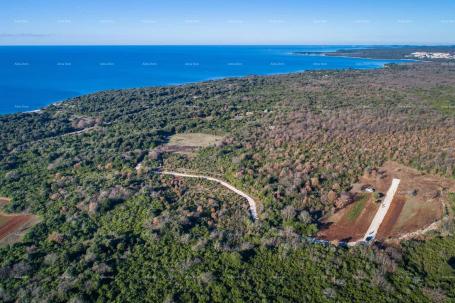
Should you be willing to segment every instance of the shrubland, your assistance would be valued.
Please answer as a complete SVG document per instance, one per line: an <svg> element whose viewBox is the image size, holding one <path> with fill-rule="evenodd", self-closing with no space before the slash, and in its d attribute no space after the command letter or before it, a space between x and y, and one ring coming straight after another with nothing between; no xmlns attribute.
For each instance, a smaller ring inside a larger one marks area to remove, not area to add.
<svg viewBox="0 0 455 303"><path fill-rule="evenodd" d="M455 67L436 63L391 65L381 70L316 71L286 75L222 80L180 86L109 91L79 97L49 107L38 113L17 114L0 117L0 193L13 199L4 209L11 212L25 211L40 215L41 221L18 243L0 248L0 300L7 302L47 301L52 302L130 301L205 302L236 301L397 302L426 302L434 300L454 300L453 237L440 235L426 241L407 241L400 246L343 248L312 243L308 238L317 232L320 217L334 210L336 201L366 169L380 166L385 160L392 160L434 174L455 178L455 117L450 103L455 97ZM221 177L260 200L258 221L252 222L245 201L226 189L208 181L177 178L155 174L157 168L198 171ZM220 146L203 148L190 155L163 152L159 149L175 134L189 132L226 136ZM135 170L137 163L143 163L143 170Z"/></svg>

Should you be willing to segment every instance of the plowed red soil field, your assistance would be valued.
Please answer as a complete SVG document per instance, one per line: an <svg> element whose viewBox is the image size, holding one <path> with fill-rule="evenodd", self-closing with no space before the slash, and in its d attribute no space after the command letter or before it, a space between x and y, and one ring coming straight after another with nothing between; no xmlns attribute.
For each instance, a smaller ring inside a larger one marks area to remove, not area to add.
<svg viewBox="0 0 455 303"><path fill-rule="evenodd" d="M353 242L361 239L367 231L374 216L379 206L378 204L372 201L371 196L365 203L363 208L362 205L357 205L362 202L355 202L340 210L322 222L327 225L321 229L317 237L329 241L336 241ZM353 217L352 214L358 206L362 208L358 216Z"/></svg>
<svg viewBox="0 0 455 303"><path fill-rule="evenodd" d="M21 215L5 216L0 214L0 241L4 238L13 233L19 230L24 225L29 221L31 220L31 216L27 215Z"/></svg>
<svg viewBox="0 0 455 303"><path fill-rule="evenodd" d="M392 233L394 227L397 222L403 208L406 202L405 197L401 196L395 196L391 204L387 214L384 219L378 230L376 238L382 240L388 237L399 236Z"/></svg>
<svg viewBox="0 0 455 303"><path fill-rule="evenodd" d="M448 203L448 195L455 192L455 181L435 175L425 174L417 170L389 160L382 167L365 172L359 179L359 183L353 184L351 194L358 194L364 192L366 188L374 188L377 195L386 193L394 177L401 180L395 196L386 215L379 228L376 238L380 240L395 239L424 229L433 223L442 219L444 215L444 205ZM360 239L367 230L376 212L378 203L372 202L366 204L355 220L348 220L349 216L357 201L341 209L337 210L334 214L323 219L322 223L327 225L320 230L318 237L326 240L353 241Z"/></svg>
<svg viewBox="0 0 455 303"><path fill-rule="evenodd" d="M23 214L5 214L0 211L0 244L5 242L10 243L14 242L20 239L20 235L29 227L37 222L37 217L33 215ZM0 200L0 207L5 205L10 202L10 199L1 197Z"/></svg>

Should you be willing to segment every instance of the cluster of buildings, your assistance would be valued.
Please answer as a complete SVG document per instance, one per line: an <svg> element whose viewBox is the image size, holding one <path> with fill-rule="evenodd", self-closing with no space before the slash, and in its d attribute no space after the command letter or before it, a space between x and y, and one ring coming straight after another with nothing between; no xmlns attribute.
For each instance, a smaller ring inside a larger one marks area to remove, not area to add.
<svg viewBox="0 0 455 303"><path fill-rule="evenodd" d="M421 59L455 59L455 54L453 54L446 52L414 52L410 54L412 55L410 56Z"/></svg>

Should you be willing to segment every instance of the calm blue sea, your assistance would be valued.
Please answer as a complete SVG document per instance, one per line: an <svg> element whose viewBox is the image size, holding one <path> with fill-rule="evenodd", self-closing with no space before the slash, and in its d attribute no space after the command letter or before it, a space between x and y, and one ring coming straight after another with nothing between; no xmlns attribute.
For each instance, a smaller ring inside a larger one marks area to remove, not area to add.
<svg viewBox="0 0 455 303"><path fill-rule="evenodd" d="M378 60L294 55L294 51L334 51L338 49L356 48L353 46L17 46L0 46L0 114L35 110L51 103L80 95L108 89L114 89L179 84L235 76L275 74L320 69L339 69L348 68L365 69L378 68L389 62L399 62L399 60Z"/></svg>

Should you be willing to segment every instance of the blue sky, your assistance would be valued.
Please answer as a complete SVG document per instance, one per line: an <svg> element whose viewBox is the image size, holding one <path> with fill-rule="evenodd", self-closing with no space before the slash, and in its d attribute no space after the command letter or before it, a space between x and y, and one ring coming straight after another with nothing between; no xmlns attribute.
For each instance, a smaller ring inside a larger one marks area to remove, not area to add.
<svg viewBox="0 0 455 303"><path fill-rule="evenodd" d="M331 44L455 44L455 0L412 1L334 0L328 1L282 0L83 0L0 0L0 45L71 44Z"/></svg>

